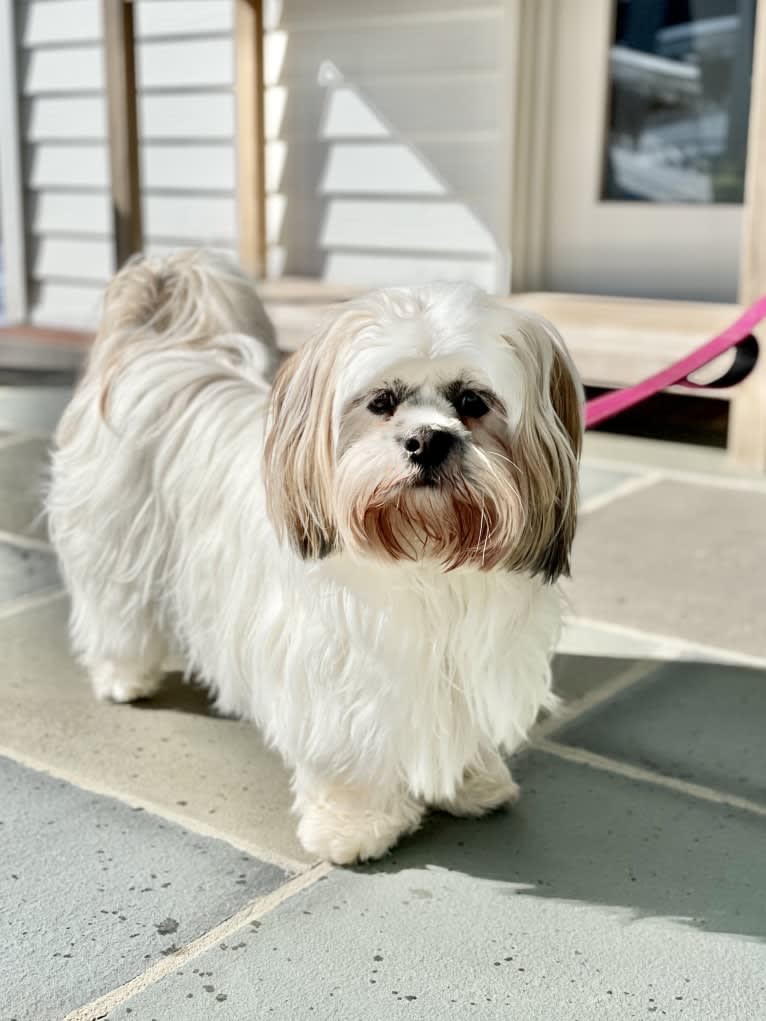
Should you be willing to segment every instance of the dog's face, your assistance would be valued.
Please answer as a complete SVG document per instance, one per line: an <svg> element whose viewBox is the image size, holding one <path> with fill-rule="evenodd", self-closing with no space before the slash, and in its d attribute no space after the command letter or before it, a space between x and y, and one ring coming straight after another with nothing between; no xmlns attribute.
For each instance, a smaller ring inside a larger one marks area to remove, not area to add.
<svg viewBox="0 0 766 1021"><path fill-rule="evenodd" d="M550 581L567 571L576 514L577 464L581 439L580 390L572 365L553 329L538 317L498 307L477 289L465 285L434 285L422 288L378 291L340 307L334 319L283 366L274 388L265 477L272 519L303 557L319 557L339 549L390 561L432 561L449 570L466 564L486 570L500 567L539 573Z"/></svg>

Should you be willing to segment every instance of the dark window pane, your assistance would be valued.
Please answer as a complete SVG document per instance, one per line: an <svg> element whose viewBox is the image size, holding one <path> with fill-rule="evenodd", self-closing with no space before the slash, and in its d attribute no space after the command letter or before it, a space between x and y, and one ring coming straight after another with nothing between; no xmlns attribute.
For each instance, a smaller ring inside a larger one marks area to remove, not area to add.
<svg viewBox="0 0 766 1021"><path fill-rule="evenodd" d="M661 202L742 203L743 195L756 0L617 0L614 42L609 55L610 99L602 198Z"/></svg>

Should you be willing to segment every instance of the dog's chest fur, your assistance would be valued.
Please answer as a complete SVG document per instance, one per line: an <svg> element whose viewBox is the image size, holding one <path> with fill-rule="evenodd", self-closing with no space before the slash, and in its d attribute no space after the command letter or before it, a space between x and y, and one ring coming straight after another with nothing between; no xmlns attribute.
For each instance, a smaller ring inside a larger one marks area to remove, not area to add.
<svg viewBox="0 0 766 1021"><path fill-rule="evenodd" d="M501 572L458 571L447 573L425 565L376 566L339 556L310 565L280 557L266 557L261 584L241 632L248 637L235 668L219 662L214 668L221 707L255 718L289 761L312 761L317 768L332 768L359 782L377 782L385 775L402 777L411 789L427 798L449 797L465 769L482 747L502 745L510 751L524 736L541 706L550 701L549 653L559 630L559 603L556 591L528 577Z"/></svg>

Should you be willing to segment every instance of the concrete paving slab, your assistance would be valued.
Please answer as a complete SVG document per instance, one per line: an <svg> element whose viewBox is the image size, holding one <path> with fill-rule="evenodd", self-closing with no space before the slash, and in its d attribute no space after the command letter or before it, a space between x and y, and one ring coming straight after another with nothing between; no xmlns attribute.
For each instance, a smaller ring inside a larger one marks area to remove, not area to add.
<svg viewBox="0 0 766 1021"><path fill-rule="evenodd" d="M575 615L614 623L766 657L766 605L764 601L763 565L766 561L766 493L665 481L583 516L575 542L572 577L567 593Z"/></svg>
<svg viewBox="0 0 766 1021"><path fill-rule="evenodd" d="M592 655L563 655L559 654L553 660L554 691L567 703L571 703L597 691L637 667L642 660ZM652 664L646 662L647 673L652 669Z"/></svg>
<svg viewBox="0 0 766 1021"><path fill-rule="evenodd" d="M0 757L2 861L0 872L0 902L3 906L3 952L0 958L0 996L2 1016L24 1021L52 1021L144 971L152 963L202 934L259 896L272 891L288 878L284 872L218 841L193 834L173 824L116 801L91 794Z"/></svg>
<svg viewBox="0 0 766 1021"><path fill-rule="evenodd" d="M109 1012L110 1021L146 1021L182 1017L187 1021L239 1021L243 1018L340 1021L448 1018L601 1021L610 1017L626 1021L653 1016L694 1021L752 1021L766 1010L766 910L761 879L766 843L765 820L536 754L517 768L527 792L517 809L476 823L437 817L382 864L333 874L226 941Z"/></svg>
<svg viewBox="0 0 766 1021"><path fill-rule="evenodd" d="M565 621L557 648L558 653L574 656L585 655L606 658L656 659L665 657L669 648L667 639L650 634L643 634L639 632L626 633L590 622L585 622L575 619L569 619Z"/></svg>
<svg viewBox="0 0 766 1021"><path fill-rule="evenodd" d="M766 741L763 734L766 717L766 671L719 664L676 662L657 667L647 678L554 734L558 741L716 789L766 805Z"/></svg>
<svg viewBox="0 0 766 1021"><path fill-rule="evenodd" d="M595 465L583 462L580 469L580 500L582 505L597 497L602 496L615 489L631 478L636 477L629 472Z"/></svg>
<svg viewBox="0 0 766 1021"><path fill-rule="evenodd" d="M0 386L0 429L19 433L52 434L63 411L71 396L72 388L68 386Z"/></svg>
<svg viewBox="0 0 766 1021"><path fill-rule="evenodd" d="M46 530L40 516L49 444L45 439L31 438L22 442L0 448L0 530L43 539L46 537Z"/></svg>
<svg viewBox="0 0 766 1021"><path fill-rule="evenodd" d="M6 542L0 540L0 605L16 598L44 590L60 586L61 582L55 557L51 554Z"/></svg>
<svg viewBox="0 0 766 1021"><path fill-rule="evenodd" d="M621 468L632 471L644 469L657 469L675 472L700 472L722 477L756 478L763 479L761 475L735 465L725 449L695 444L653 440L645 438L591 431L585 433L583 448L584 460L597 459L606 467Z"/></svg>
<svg viewBox="0 0 766 1021"><path fill-rule="evenodd" d="M237 845L287 864L308 861L295 836L295 821L290 812L289 780L278 756L266 748L253 725L214 716L204 693L173 678L153 701L132 705L115 705L95 700L83 671L71 659L67 634L67 603L62 599L0 621L0 747L23 761L39 765L92 789L112 793L153 808L196 830L212 831Z"/></svg>

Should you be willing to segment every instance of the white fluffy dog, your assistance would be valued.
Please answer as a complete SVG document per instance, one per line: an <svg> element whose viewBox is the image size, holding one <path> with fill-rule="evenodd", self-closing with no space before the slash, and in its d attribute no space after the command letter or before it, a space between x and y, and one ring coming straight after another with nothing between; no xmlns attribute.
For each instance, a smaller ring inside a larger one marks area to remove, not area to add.
<svg viewBox="0 0 766 1021"><path fill-rule="evenodd" d="M521 743L541 707L553 705L549 659L559 629L559 597L552 583L567 570L576 517L577 466L581 440L581 388L563 344L552 327L537 316L498 306L472 285L443 285L381 290L341 305L269 383L278 359L270 324L249 280L218 257L201 252L130 262L108 287L101 327L85 375L57 431L49 505L51 530L72 600L71 634L98 696L122 702L152 695L171 651L214 691L220 709L255 721L292 769L300 839L308 851L339 864L381 856L433 806L461 815L479 815L517 798L518 790L502 757Z"/></svg>

